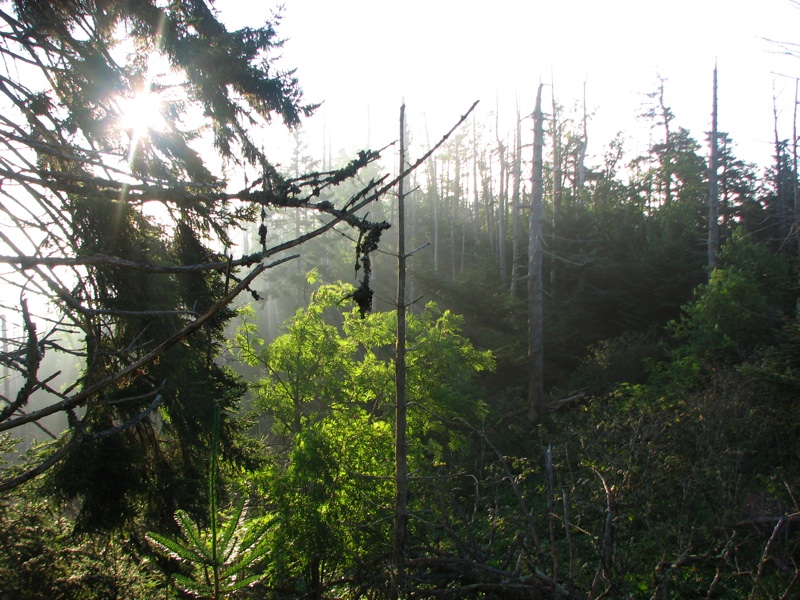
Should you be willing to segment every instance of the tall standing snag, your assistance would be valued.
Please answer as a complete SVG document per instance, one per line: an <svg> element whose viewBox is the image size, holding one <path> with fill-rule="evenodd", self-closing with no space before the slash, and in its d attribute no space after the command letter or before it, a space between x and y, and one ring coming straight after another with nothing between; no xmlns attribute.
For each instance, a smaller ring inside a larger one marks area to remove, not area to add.
<svg viewBox="0 0 800 600"><path fill-rule="evenodd" d="M715 64L713 75L712 125L710 138L709 175L708 222L708 264L709 276L717 265L720 240L719 235L719 204L718 181L718 153L717 110L717 68Z"/></svg>
<svg viewBox="0 0 800 600"><path fill-rule="evenodd" d="M406 351L406 303L405 299L406 275L405 227L404 204L405 200L404 177L401 176L398 183L398 282L396 304L397 323L395 365L396 409L395 438L395 486L394 535L392 553L392 599L401 597L404 587L405 538L408 519L407 508L408 487L407 446ZM400 140L399 173L403 173L405 169L405 103L400 108Z"/></svg>
<svg viewBox="0 0 800 600"><path fill-rule="evenodd" d="M512 257L511 280L509 290L511 297L515 297L517 293L518 283L522 276L523 269L521 248L522 240L520 217L520 192L522 176L521 159L522 148L521 135L521 121L518 105L516 111L515 144L513 174L512 213Z"/></svg>
<svg viewBox="0 0 800 600"><path fill-rule="evenodd" d="M441 146L472 112L477 104L477 100L449 131L419 159L409 166L406 159L405 134L405 105L401 105L400 118L400 145L399 174L396 179L398 199L398 284L396 302L397 323L395 361L395 492L390 591L390 597L396 599L402 597L405 589L406 537L408 518L408 479L407 416L408 407L406 390L406 311L408 307L406 301L406 263L410 253L406 254L405 239L405 177L412 171L432 156L433 152Z"/></svg>
<svg viewBox="0 0 800 600"><path fill-rule="evenodd" d="M543 84L539 84L534 113L534 135L531 207L529 223L528 273L529 359L529 420L533 423L537 422L543 413L544 401L543 374L543 301L542 256L543 249L542 232L543 206L543 171L544 117L541 105L541 96Z"/></svg>

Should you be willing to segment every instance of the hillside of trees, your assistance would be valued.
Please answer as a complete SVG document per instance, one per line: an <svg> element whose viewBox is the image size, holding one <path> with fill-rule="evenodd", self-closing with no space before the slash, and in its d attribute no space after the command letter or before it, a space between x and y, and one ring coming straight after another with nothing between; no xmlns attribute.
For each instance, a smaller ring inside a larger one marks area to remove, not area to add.
<svg viewBox="0 0 800 600"><path fill-rule="evenodd" d="M455 107L451 131L430 131L401 117L396 145L351 156L313 156L300 125L317 107L306 104L294 73L277 68L280 17L262 27L229 31L207 2L17 1L0 6L0 197L3 331L0 439L0 599L297 598L675 599L706 598L788 599L800 596L800 206L796 132L775 131L773 164L749 165L734 156L735 133L687 131L669 106L669 83L659 78L641 111L653 134L645 154L630 157L620 135L596 159L586 154L591 121L584 107L540 90L506 133L475 107ZM295 140L292 161L277 166L261 143L262 131L277 120ZM125 122L126 102L144 94L163 120L149 128Z"/></svg>

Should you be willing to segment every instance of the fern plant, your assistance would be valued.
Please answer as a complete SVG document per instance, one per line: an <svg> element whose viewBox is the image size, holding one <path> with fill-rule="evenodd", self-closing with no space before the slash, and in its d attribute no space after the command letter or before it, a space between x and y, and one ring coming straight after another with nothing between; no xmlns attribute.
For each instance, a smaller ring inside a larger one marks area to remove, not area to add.
<svg viewBox="0 0 800 600"><path fill-rule="evenodd" d="M202 531L184 511L176 511L175 518L183 538L174 539L152 532L148 534L149 539L163 552L171 557L192 565L193 571L191 576L177 574L172 577L175 585L184 591L205 598L219 599L229 597L236 591L253 584L263 577L263 572L244 576L245 572L267 554L269 549L265 535L268 525L256 523L246 516L244 497L235 506L233 512L225 523L218 523L214 517L209 531Z"/></svg>
<svg viewBox="0 0 800 600"><path fill-rule="evenodd" d="M222 519L217 507L217 452L219 425L219 408L215 412L214 432L209 473L209 528L205 530L198 526L185 511L177 510L174 516L182 537L173 539L155 532L148 532L148 538L159 551L192 567L190 576L179 574L173 575L173 582L181 590L202 598L220 599L232 597L235 592L251 585L263 578L265 573L245 574L268 553L269 549L266 533L270 523L249 517L246 508L246 498L244 493L227 518Z"/></svg>

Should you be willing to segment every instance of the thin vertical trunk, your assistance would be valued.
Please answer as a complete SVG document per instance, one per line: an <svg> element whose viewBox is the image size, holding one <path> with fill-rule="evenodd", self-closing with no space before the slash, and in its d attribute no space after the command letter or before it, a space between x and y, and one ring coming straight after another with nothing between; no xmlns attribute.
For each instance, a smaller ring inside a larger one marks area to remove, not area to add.
<svg viewBox="0 0 800 600"><path fill-rule="evenodd" d="M583 191L585 183L586 175L585 159L588 147L588 137L586 93L586 83L584 80L583 91L583 110L582 127L581 148L578 163L578 182L577 199L578 205L583 205Z"/></svg>
<svg viewBox="0 0 800 600"><path fill-rule="evenodd" d="M792 147L793 169L793 206L795 213L795 221L797 221L798 212L798 203L800 202L798 186L798 143L797 122L798 94L800 91L800 79L796 79L795 97L793 115L793 142ZM796 239L800 244L800 236Z"/></svg>
<svg viewBox="0 0 800 600"><path fill-rule="evenodd" d="M793 115L793 143L792 147L793 165L793 200L794 222L792 229L794 232L798 256L800 256L800 236L797 231L800 226L800 200L798 188L798 144L797 121L798 97L798 92L800 92L800 79L796 79L795 97ZM800 292L796 299L796 317L800 319ZM797 288L800 289L800 284Z"/></svg>
<svg viewBox="0 0 800 600"><path fill-rule="evenodd" d="M664 103L664 89L662 80L661 88L660 101L664 123L665 133L664 170L663 182L665 187L664 192L665 203L670 205L672 197L671 187L672 177L672 142L670 128L670 121L667 108Z"/></svg>
<svg viewBox="0 0 800 600"><path fill-rule="evenodd" d="M435 159L432 155L428 160L429 180L430 189L433 212L434 229L433 234L433 261L434 273L438 272L439 256L439 203L438 182ZM426 143L430 148L430 142L427 124L427 120L425 120Z"/></svg>
<svg viewBox="0 0 800 600"><path fill-rule="evenodd" d="M465 268L465 260L466 248L467 232L466 234L467 226L467 221L462 214L461 223L461 255L460 270L459 272L463 275Z"/></svg>
<svg viewBox="0 0 800 600"><path fill-rule="evenodd" d="M718 263L718 254L720 241L719 236L719 208L718 185L718 150L717 117L718 113L717 98L717 68L715 64L713 75L712 125L709 165L709 200L708 259L709 278Z"/></svg>
<svg viewBox="0 0 800 600"><path fill-rule="evenodd" d="M455 143L455 164L454 185L451 203L451 213L449 218L450 228L451 250L451 275L453 280L456 280L457 270L457 261L458 257L456 233L455 228L456 219L459 218L461 193L461 176L460 143L460 138L456 136Z"/></svg>
<svg viewBox="0 0 800 600"><path fill-rule="evenodd" d="M408 485L407 454L406 343L406 305L405 301L406 267L404 204L405 200L404 179L400 178L398 185L398 280L396 306L397 322L397 330L395 366L396 405L395 457L395 491L394 534L392 556L392 567L393 575L391 597L395 600L403 596L405 587L405 541L408 517L407 510ZM400 173L405 169L405 103L400 109Z"/></svg>
<svg viewBox="0 0 800 600"><path fill-rule="evenodd" d="M550 543L550 548L552 563L552 578L553 582L557 582L559 578L559 571L558 558L555 529L556 516L554 510L554 473L552 457L552 445L548 444L545 455L545 468L547 476L547 491L548 519Z"/></svg>
<svg viewBox="0 0 800 600"><path fill-rule="evenodd" d="M521 121L519 113L519 108L517 106L516 119L514 169L513 180L514 178L514 186L512 198L513 207L512 222L512 268L510 288L510 294L512 297L516 295L519 279L520 280L522 268L521 261L521 234L520 211L521 165Z"/></svg>
<svg viewBox="0 0 800 600"><path fill-rule="evenodd" d="M531 208L529 224L528 275L529 349L529 420L535 423L542 417L544 400L543 381L543 298L542 265L543 173L544 117L541 106L541 94L543 85L541 83L538 88L534 118L534 133Z"/></svg>
<svg viewBox="0 0 800 600"><path fill-rule="evenodd" d="M786 239L787 230L786 223L786 191L783 179L783 156L784 152L779 138L778 127L778 122L777 99L773 91L773 108L774 130L775 156L775 190L777 202L778 234L780 238L779 243L782 245Z"/></svg>
<svg viewBox="0 0 800 600"><path fill-rule="evenodd" d="M324 111L323 114L322 149L322 172L326 171L329 167L326 160L327 156L327 145L328 147L327 138L327 111Z"/></svg>
<svg viewBox="0 0 800 600"><path fill-rule="evenodd" d="M327 132L326 146L327 150L327 169L333 169L332 150L332 133L330 127ZM325 159L322 160L325 161Z"/></svg>
<svg viewBox="0 0 800 600"><path fill-rule="evenodd" d="M730 175L729 170L729 160L723 160L721 165L717 164L723 170L718 176L718 193L720 209L720 218L722 227L726 229L729 223L730 207L730 192L729 179ZM722 140L722 147L720 148L718 139L718 156L728 157L728 139L726 135L719 136Z"/></svg>
<svg viewBox="0 0 800 600"><path fill-rule="evenodd" d="M491 156L484 155L480 163L481 167L481 183L484 202L484 208L486 216L486 228L489 244L489 248L492 253L496 251L495 233L495 215L494 200L492 186L492 177L493 179Z"/></svg>
<svg viewBox="0 0 800 600"><path fill-rule="evenodd" d="M475 115L473 113L472 125L473 133L472 173L473 187L473 203L474 219L473 224L474 228L475 240L479 239L480 227L480 197L478 183L478 169L476 123Z"/></svg>
<svg viewBox="0 0 800 600"><path fill-rule="evenodd" d="M562 193L561 184L562 180L560 135L558 113L558 107L555 99L554 84L552 73L551 74L551 94L552 104L551 127L551 139L553 146L553 176L552 189L553 199L552 226L553 236L557 235L557 228L560 221L560 217L562 198ZM551 289L555 289L555 284L557 279L558 261L551 259L550 274L550 281Z"/></svg>
<svg viewBox="0 0 800 600"><path fill-rule="evenodd" d="M294 231L295 239L302 235L302 231L301 214L304 212L302 208L294 211ZM302 277L307 273L307 269L304 258L301 254L297 259L294 266ZM295 304L298 306L302 306L305 300L303 286L297 286L295 290Z"/></svg>
<svg viewBox="0 0 800 600"><path fill-rule="evenodd" d="M413 194L409 194L410 214L410 220L407 241L410 247L415 247L417 236L417 206L419 202L419 197L418 193L419 185L417 177L417 171L414 171L413 179L411 189L414 190ZM407 297L415 298L414 279L413 274L408 277L406 284L407 292Z"/></svg>
<svg viewBox="0 0 800 600"><path fill-rule="evenodd" d="M472 211L473 215L472 224L473 231L476 240L480 238L480 192L478 188L478 138L475 129L475 113L472 116Z"/></svg>
<svg viewBox="0 0 800 600"><path fill-rule="evenodd" d="M3 349L4 356L10 356L9 351L9 340L7 328L7 321L5 315L0 315L1 330ZM8 362L3 362L3 392L5 398L11 398L10 384L9 369Z"/></svg>
<svg viewBox="0 0 800 600"><path fill-rule="evenodd" d="M498 234L498 251L501 280L504 284L508 277L507 270L507 241L506 237L507 223L507 194L508 170L506 150L501 143L499 148L500 156L500 170L498 200L498 218L497 222Z"/></svg>
<svg viewBox="0 0 800 600"><path fill-rule="evenodd" d="M434 223L434 272L438 272L439 267L440 247L440 232L439 221L440 201L441 197L439 193L439 181L435 176L435 172L434 170L433 191L433 201Z"/></svg>
<svg viewBox="0 0 800 600"><path fill-rule="evenodd" d="M555 231L555 226L558 220L561 207L562 194L561 185L562 178L561 165L561 151L558 112L557 104L555 99L554 82L551 82L551 89L552 108L551 123L551 139L553 146L553 226Z"/></svg>
<svg viewBox="0 0 800 600"><path fill-rule="evenodd" d="M499 101L496 113L496 120L495 129L500 165L498 200L498 217L497 221L498 233L497 231L498 239L497 253L499 261L499 268L501 281L505 282L507 277L506 258L506 198L507 194L506 183L507 169L506 150L504 145L499 136Z"/></svg>

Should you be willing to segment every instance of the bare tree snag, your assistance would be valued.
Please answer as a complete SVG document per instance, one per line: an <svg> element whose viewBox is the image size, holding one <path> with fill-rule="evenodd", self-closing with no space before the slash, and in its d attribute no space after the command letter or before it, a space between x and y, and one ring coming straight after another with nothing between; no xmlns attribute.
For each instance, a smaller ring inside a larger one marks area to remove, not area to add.
<svg viewBox="0 0 800 600"><path fill-rule="evenodd" d="M391 598L396 599L402 597L405 586L404 578L405 560L405 539L408 519L407 508L408 483L407 447L406 349L405 327L406 317L405 287L406 283L406 263L404 203L405 199L404 178L400 177L398 184L398 255L398 280L396 304L397 319L395 365L396 410L395 435L395 486L394 535L392 551L392 579ZM400 108L400 135L399 172L403 173L405 164L405 103Z"/></svg>
<svg viewBox="0 0 800 600"><path fill-rule="evenodd" d="M516 116L515 142L513 176L512 211L512 264L510 288L509 292L512 297L516 295L518 287L518 283L522 276L521 238L520 207L521 203L520 199L522 174L521 165L522 160L521 157L522 148L521 137L521 121L519 111L519 107L517 105Z"/></svg>
<svg viewBox="0 0 800 600"><path fill-rule="evenodd" d="M583 89L583 107L582 124L581 147L578 163L578 204L583 205L583 190L585 183L587 170L585 164L585 160L588 147L588 119L586 97L586 83L584 80Z"/></svg>
<svg viewBox="0 0 800 600"><path fill-rule="evenodd" d="M497 144L497 150L500 163L499 185L498 196L498 217L497 221L498 239L497 251L501 281L505 282L507 278L506 255L507 252L506 247L507 194L508 195L506 183L508 168L506 147L499 135L499 101L496 113L495 131Z"/></svg>
<svg viewBox="0 0 800 600"><path fill-rule="evenodd" d="M543 84L539 84L534 115L534 136L531 205L529 224L528 272L529 366L529 420L533 423L537 423L544 411L543 366L543 302L542 257L543 248L542 233L543 207L543 171L544 117L541 105L541 96Z"/></svg>
<svg viewBox="0 0 800 600"><path fill-rule="evenodd" d="M720 240L719 235L719 208L718 185L718 165L717 100L717 66L715 65L713 77L712 124L712 129L710 137L709 176L708 225L708 268L710 277L713 270L717 265Z"/></svg>

